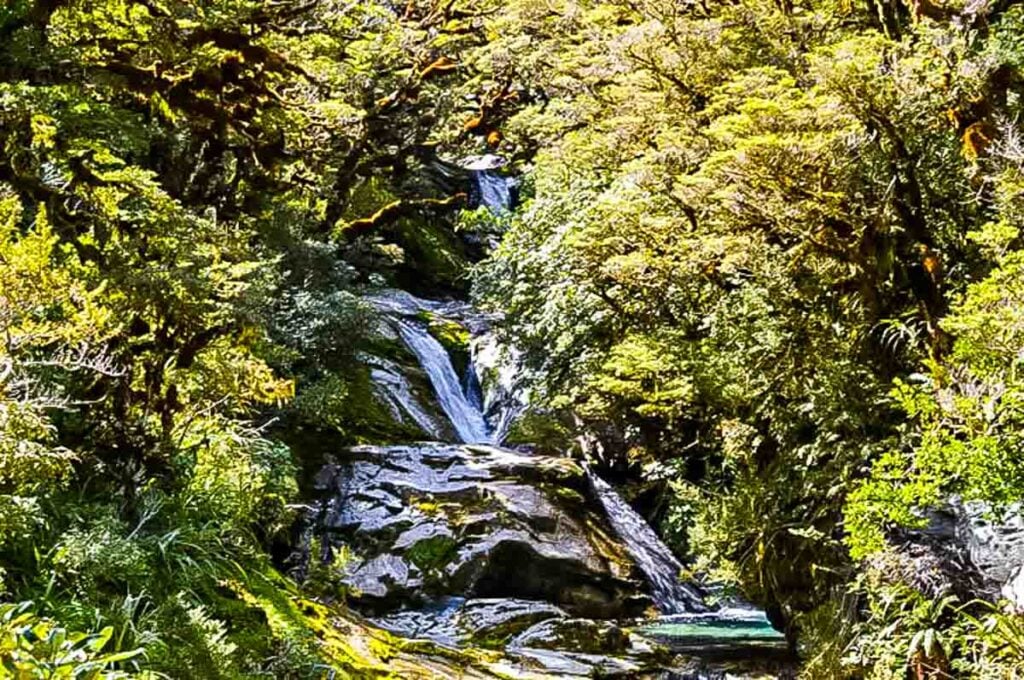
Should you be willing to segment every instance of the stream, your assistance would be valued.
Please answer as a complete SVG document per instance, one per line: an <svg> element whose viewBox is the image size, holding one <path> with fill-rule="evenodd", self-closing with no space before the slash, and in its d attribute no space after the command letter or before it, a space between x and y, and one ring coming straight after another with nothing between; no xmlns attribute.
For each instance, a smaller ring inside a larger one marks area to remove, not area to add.
<svg viewBox="0 0 1024 680"><path fill-rule="evenodd" d="M494 649L507 656L511 677L611 677L704 678L786 676L789 662L784 641L758 610L742 605L720 606L697 584L680 581L682 565L647 523L611 486L588 468L568 458L543 456L501 447L508 425L524 410L526 400L516 378L515 354L496 346L487 320L466 303L425 300L397 290L381 290L364 298L381 313L384 332L406 348L410 362L374 359L372 375L378 394L395 416L434 440L397 445L354 447L322 469L318 478L321 499L314 530L328 546L351 546L357 557L346 567L351 605L394 634L455 648L471 646ZM470 330L469 363L460 367L429 328L438 320Z"/></svg>
<svg viewBox="0 0 1024 680"><path fill-rule="evenodd" d="M367 357L376 396L401 426L420 433L423 440L391 445L351 447L322 467L316 482L319 498L309 534L318 536L323 558L336 547L351 550L353 557L343 566L349 604L391 633L445 647L489 649L502 654L502 676L528 678L595 677L658 678L790 677L791 663L785 643L760 611L740 603L717 603L701 585L682 580L683 566L639 513L590 468L566 457L545 456L502 446L511 426L529 407L515 348L502 346L490 329L492 321L465 302L422 299L402 290L381 289L363 297L380 315L379 338L395 348L386 356ZM471 202L501 216L513 209L515 182L497 172L501 159L485 156L462 168L441 167L449 173L469 172ZM455 328L470 336L466 348L456 351L440 330Z"/></svg>

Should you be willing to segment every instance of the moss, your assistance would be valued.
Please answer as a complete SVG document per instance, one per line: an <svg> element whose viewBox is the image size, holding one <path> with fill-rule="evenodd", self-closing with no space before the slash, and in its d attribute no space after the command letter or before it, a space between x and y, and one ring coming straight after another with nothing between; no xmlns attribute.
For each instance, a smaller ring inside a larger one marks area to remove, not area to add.
<svg viewBox="0 0 1024 680"><path fill-rule="evenodd" d="M471 361L469 345L471 335L468 329L460 324L453 321L435 317L428 325L428 332L445 348L460 379L464 380Z"/></svg>
<svg viewBox="0 0 1024 680"><path fill-rule="evenodd" d="M416 358L404 343L399 338L390 338L380 335L376 335L362 343L362 348L368 353L374 356L389 360L400 365L415 365L417 362Z"/></svg>
<svg viewBox="0 0 1024 680"><path fill-rule="evenodd" d="M388 661L399 652L399 644L388 633L367 627L354 620L347 620L344 612L324 604L301 597L285 580L274 574L268 577L249 579L247 583L234 582L230 584L242 600L264 612L270 631L275 638L302 649L316 660L317 665L329 665L343 677L391 677Z"/></svg>
<svg viewBox="0 0 1024 680"><path fill-rule="evenodd" d="M456 322L438 317L434 317L428 325L429 332L450 352L468 352L468 348L470 337L470 333L468 329L462 325Z"/></svg>
<svg viewBox="0 0 1024 680"><path fill-rule="evenodd" d="M550 638L531 640L531 646L548 649L571 650L582 653L603 654L619 654L626 651L630 645L628 633L623 629L613 624L582 619L556 621L552 628Z"/></svg>
<svg viewBox="0 0 1024 680"><path fill-rule="evenodd" d="M277 435L304 459L317 460L322 453L336 450L339 445L363 444L367 443L380 444L420 441L430 437L414 423L397 419L390 408L378 395L371 378L369 366L359 364L343 375L331 373L299 386L296 397L275 429Z"/></svg>
<svg viewBox="0 0 1024 680"><path fill-rule="evenodd" d="M393 678L416 678L461 677L469 666L482 667L497 662L500 657L492 652L475 649L457 650L445 648L427 641L403 639L371 626L356 615L339 606L326 604L303 597L290 582L272 570L242 582L230 582L230 587L248 606L263 611L267 623L261 630L270 634L276 641L287 642L285 646L301 649L311 663L304 673L281 674L276 677Z"/></svg>
<svg viewBox="0 0 1024 680"><path fill-rule="evenodd" d="M612 567L612 572L621 577L628 577L634 573L635 565L622 544L608 528L602 520L588 513L583 519L587 529L587 536L588 540L597 553L604 557Z"/></svg>
<svg viewBox="0 0 1024 680"><path fill-rule="evenodd" d="M363 366L350 377L347 394L338 416L351 440L356 443L381 443L414 441L424 439L425 433L414 424L402 422L396 419L388 407L380 400L375 392L368 367Z"/></svg>
<svg viewBox="0 0 1024 680"><path fill-rule="evenodd" d="M411 292L429 297L441 293L464 293L469 285L466 273L471 263L470 256L462 240L441 221L404 219L397 223L395 230L398 242L405 253L404 261L396 273L398 286Z"/></svg>
<svg viewBox="0 0 1024 680"><path fill-rule="evenodd" d="M561 500L568 505L582 508L585 504L585 499L583 495L576 490L557 485L553 486L545 485L544 488L546 492Z"/></svg>
<svg viewBox="0 0 1024 680"><path fill-rule="evenodd" d="M436 536L418 541L406 551L405 556L424 572L440 569L453 560L457 552L457 542L449 536Z"/></svg>
<svg viewBox="0 0 1024 680"><path fill-rule="evenodd" d="M431 517L436 516L441 513L441 505L435 501L425 500L416 500L411 503L412 506L418 509L426 515Z"/></svg>
<svg viewBox="0 0 1024 680"><path fill-rule="evenodd" d="M564 483L580 479L584 477L585 473L580 464L569 458L559 457L543 458L538 467L544 478L559 481Z"/></svg>

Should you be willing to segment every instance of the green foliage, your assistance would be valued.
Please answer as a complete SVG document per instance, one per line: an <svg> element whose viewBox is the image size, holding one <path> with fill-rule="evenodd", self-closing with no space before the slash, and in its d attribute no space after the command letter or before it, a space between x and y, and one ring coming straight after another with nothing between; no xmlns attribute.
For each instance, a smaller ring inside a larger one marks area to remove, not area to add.
<svg viewBox="0 0 1024 680"><path fill-rule="evenodd" d="M457 322L433 317L426 319L428 332L443 346L450 358L457 373L462 377L470 367L470 334L469 330Z"/></svg>
<svg viewBox="0 0 1024 680"><path fill-rule="evenodd" d="M182 593L178 598L174 619L176 623L174 635L183 643L181 647L187 651L184 657L173 660L178 676L192 678L217 678L236 677L240 676L235 660L238 647L229 640L226 624L210 615L203 605L190 603Z"/></svg>
<svg viewBox="0 0 1024 680"><path fill-rule="evenodd" d="M368 368L362 362L374 316L358 298L360 285L388 277L416 278L416 267L386 266L386 261L420 260L438 287L453 287L467 259L447 214L418 214L350 241L337 242L341 227L394 201L444 197L453 189L428 183L426 143L461 129L464 95L490 85L461 70L426 78L421 71L442 53L455 61L474 41L459 19L434 27L429 16L406 16L387 3L255 3L245 0L170 2L27 0L0 7L0 592L7 598L38 601L40 614L71 627L115 626L119 653L130 640L147 654L131 659L131 669L165 673L170 677L314 677L324 660L307 622L277 637L269 620L274 592L290 587L284 579L256 586L251 579L270 573L266 549L291 526L301 461L284 442L309 442L308 432L335 434L332 443L395 435L393 419L373 397ZM118 677L92 644L67 635L68 660L94 665L74 677ZM37 648L41 664L54 649L19 638L27 660ZM245 584L226 594L227 581ZM71 666L52 677L71 677Z"/></svg>
<svg viewBox="0 0 1024 680"><path fill-rule="evenodd" d="M534 411L527 411L511 425L505 439L505 443L511 445L522 444L534 446L538 453L550 455L559 455L571 448L570 428L554 415L541 413Z"/></svg>
<svg viewBox="0 0 1024 680"><path fill-rule="evenodd" d="M428 574L434 570L441 570L457 556L458 545L455 540L447 536L437 536L418 541L407 550L406 555L415 565Z"/></svg>
<svg viewBox="0 0 1024 680"><path fill-rule="evenodd" d="M550 99L544 107L524 107L510 122L509 134L539 146L531 175L534 195L512 221L500 247L476 274L477 293L486 306L505 313L505 336L520 349L537 407L575 415L569 437L603 444L583 453L673 488L666 529L710 572L771 612L808 657L822 659L809 674L903 676L912 640L928 659L939 643L960 673L982 672L992 658L969 644L963 616L913 614L926 596L900 616L900 649L886 643L886 621L872 613L871 602L888 597L879 583L856 585L868 559L890 549L895 528L921 526L925 510L955 495L1001 505L1022 496L1017 386L1021 201L1019 7L973 11L948 5L915 21L900 4L811 2L684 6L667 2L560 4L561 12L536 12L524 1L493 22L498 35L488 55L515 54ZM851 665L842 659L852 638L863 657Z"/></svg>
<svg viewBox="0 0 1024 680"><path fill-rule="evenodd" d="M306 577L303 583L304 591L319 597L325 597L332 601L339 600L344 601L348 591L348 587L344 582L349 575L350 569L354 556L347 546L335 547L331 548L329 555L324 555L322 540L318 538L312 538L309 545L309 558Z"/></svg>
<svg viewBox="0 0 1024 680"><path fill-rule="evenodd" d="M14 600L35 600L41 617L6 608L4 641L30 664L48 664L60 649L94 676L152 671L176 677L311 677L322 665L386 673L392 641L376 637L363 656L331 624L332 613L299 597L270 568L265 548L289 523L301 468L338 443L418 438L376 398L364 352L402 362L408 355L373 334L374 313L358 300L365 283L447 293L465 289L467 265L484 242L502 241L474 278L478 299L505 318L500 330L519 351L536 410L516 423L511 440L561 451L575 441L600 463L626 468L669 490L666 528L706 571L770 611L812 660L808 672L886 677L925 670L992 676L1020 662L1019 622L1013 615L928 597L905 578L882 579L877 565L900 554L893 537L953 495L1003 508L1024 492L1021 448L1024 173L1021 121L1024 11L1013 3L786 2L690 3L473 0L444 8L373 2L21 0L0 7L0 590ZM482 152L484 137L526 172L523 207L512 217L447 213L461 190L437 160ZM429 320L432 332L464 365L466 330ZM442 565L451 546L441 541L414 553L426 569ZM321 597L340 597L336 570L312 576ZM57 631L95 628L110 631L84 638Z"/></svg>
<svg viewBox="0 0 1024 680"><path fill-rule="evenodd" d="M111 680L155 677L147 673L135 673L115 670L141 654L142 650L107 653L102 652L113 636L113 628L108 626L94 634L71 632L32 612L32 603L26 602L19 605L5 604L0 606L0 667L13 678L29 680L42 679Z"/></svg>

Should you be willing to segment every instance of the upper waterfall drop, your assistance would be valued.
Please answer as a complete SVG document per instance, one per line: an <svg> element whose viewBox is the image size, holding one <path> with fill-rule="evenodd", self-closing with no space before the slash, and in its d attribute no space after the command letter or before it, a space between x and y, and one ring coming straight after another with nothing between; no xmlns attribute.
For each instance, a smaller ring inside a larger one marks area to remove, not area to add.
<svg viewBox="0 0 1024 680"><path fill-rule="evenodd" d="M485 206L495 215L507 215L513 210L517 201L517 181L513 178L503 175L498 171L507 164L506 159L492 154L488 154L483 156L471 159L464 163L463 167L470 172L471 179L470 196L469 202L471 206Z"/></svg>
<svg viewBox="0 0 1024 680"><path fill-rule="evenodd" d="M519 385L521 367L513 348L503 348L490 328L491 320L465 302L452 300L442 301L419 298L405 291L393 289L382 289L364 296L364 300L382 313L387 325L412 352L429 379L441 410L454 425L455 419L472 424L455 433L461 437L472 436L463 442L501 445L514 420L526 410L526 397ZM461 394L453 389L460 381L445 350L424 325L423 312L433 317L458 323L470 332L469 361L461 380ZM428 410L415 401L415 395L396 394L396 385L381 381L379 389L389 401L397 402L428 435L437 440L444 440L435 427L425 427L423 417L417 417ZM481 439L479 421L488 435ZM411 412L410 406L422 413Z"/></svg>
<svg viewBox="0 0 1024 680"><path fill-rule="evenodd" d="M461 383L445 348L425 329L404 319L396 322L397 329L402 339L416 356L427 375L436 393L442 409L448 417L462 443L491 443L491 435L486 422L479 408L471 402Z"/></svg>

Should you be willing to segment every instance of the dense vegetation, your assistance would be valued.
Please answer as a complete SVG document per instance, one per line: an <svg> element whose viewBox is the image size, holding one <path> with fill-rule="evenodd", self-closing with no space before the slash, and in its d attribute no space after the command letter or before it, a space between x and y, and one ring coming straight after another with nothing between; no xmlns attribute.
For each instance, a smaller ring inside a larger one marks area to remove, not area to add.
<svg viewBox="0 0 1024 680"><path fill-rule="evenodd" d="M538 402L572 415L570 433L590 433L595 455L670 486L672 502L663 523L700 562L760 604L801 644L808 674L902 677L909 661L918 677L1011 677L1024 661L1017 619L915 583L916 560L898 549L898 529L923 526L927 509L954 497L1000 504L1018 500L1024 490L1019 443L1021 293L1020 224L1024 183L1020 132L1024 14L1014 3L766 2L682 3L655 1L569 5L548 13L526 5L510 17L506 50L543 82L551 103L522 111L511 121L508 137L529 139L540 147L532 176L535 193L480 276L483 300L508 311L509 338L525 351Z"/></svg>
<svg viewBox="0 0 1024 680"><path fill-rule="evenodd" d="M465 292L469 262L481 255L463 235L495 229L436 160L496 149L524 173L524 201L495 253L474 270L479 303L505 313L504 335L521 350L538 415L523 423L518 436L584 455L643 479L662 502L661 527L706 572L766 608L799 648L812 677L1010 677L1024 669L1024 624L1012 613L921 586L898 537L951 496L1002 506L1024 495L1022 433L1024 139L1021 135L1024 8L1011 1L846 0L391 2L208 0L11 0L0 12L0 600L0 661L35 677L117 677L159 672L175 678L316 677L345 654L336 631L327 636L315 577L305 594L277 572L300 481L322 444L407 438L369 398L363 288L385 282L429 293Z"/></svg>
<svg viewBox="0 0 1024 680"><path fill-rule="evenodd" d="M0 7L0 561L0 596L33 605L2 610L0 660L19 677L89 677L114 663L124 671L147 669L177 678L317 676L328 658L297 619L293 590L276 573L267 551L292 522L299 463L289 444L332 430L338 442L380 435L381 415L367 405L368 373L355 362L367 313L351 290L371 276L403 276L399 246L353 241L370 226L402 236L410 254L435 252L416 272L434 287L453 286L462 253L445 242L453 237L426 218L463 200L411 182L408 168L430 154L431 122L455 104L433 82L453 69L434 60L433 42L460 45L459 19L439 15L399 21L390 6L366 3L173 2L25 0ZM81 642L62 630L106 632ZM386 205L401 206L385 219L369 217Z"/></svg>

